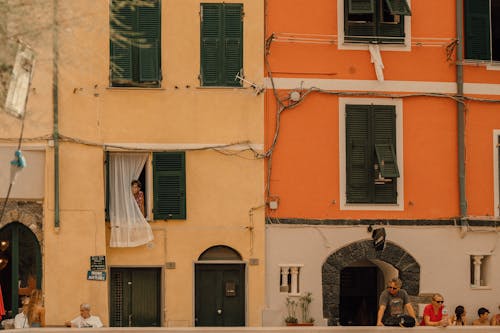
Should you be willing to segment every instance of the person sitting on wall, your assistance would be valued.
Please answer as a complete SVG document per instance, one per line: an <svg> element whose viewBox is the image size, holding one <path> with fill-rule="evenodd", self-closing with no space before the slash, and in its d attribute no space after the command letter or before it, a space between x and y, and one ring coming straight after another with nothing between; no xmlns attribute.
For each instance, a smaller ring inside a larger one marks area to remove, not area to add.
<svg viewBox="0 0 500 333"><path fill-rule="evenodd" d="M387 289L382 292L379 299L379 309L377 315L377 326L401 326L401 325L409 327L415 326L416 322L416 316L413 308L410 302L408 294L404 289L401 289L402 281L398 278L392 278L387 285ZM406 309L408 315L405 315L404 310Z"/></svg>
<svg viewBox="0 0 500 333"><path fill-rule="evenodd" d="M45 327L45 309L43 306L43 295L41 289L34 289L31 294L28 305L27 312L26 316L27 316L30 327Z"/></svg>
<svg viewBox="0 0 500 333"><path fill-rule="evenodd" d="M443 314L442 312L444 307L443 302L444 304L444 299L441 294L435 293L432 297L431 303L425 306L423 313L423 318L420 324L422 326L442 326L444 327L450 325L449 318L443 318Z"/></svg>
<svg viewBox="0 0 500 333"><path fill-rule="evenodd" d="M455 313L451 321L451 325L458 326L465 326L467 321L466 318L466 312L464 306L460 305L458 305L455 309Z"/></svg>
<svg viewBox="0 0 500 333"><path fill-rule="evenodd" d="M493 315L490 323L493 326L500 326L500 313L495 314L497 315ZM500 305L498 308L500 309Z"/></svg>
<svg viewBox="0 0 500 333"><path fill-rule="evenodd" d="M14 328L16 329L25 328L29 328L30 326L29 324L27 315L28 311L28 306L30 301L30 297L26 296L25 295L22 299L22 311L15 316L14 319Z"/></svg>
<svg viewBox="0 0 500 333"><path fill-rule="evenodd" d="M90 314L90 305L86 303L82 303L80 306L80 314L81 315L70 321L66 321L65 324L66 327L81 328L99 328L104 326L98 316L94 316Z"/></svg>
<svg viewBox="0 0 500 333"><path fill-rule="evenodd" d="M487 326L485 325L490 325L490 322L488 318L490 313L489 310L483 307L482 307L478 309L478 314L479 318L473 321L472 325L482 325Z"/></svg>

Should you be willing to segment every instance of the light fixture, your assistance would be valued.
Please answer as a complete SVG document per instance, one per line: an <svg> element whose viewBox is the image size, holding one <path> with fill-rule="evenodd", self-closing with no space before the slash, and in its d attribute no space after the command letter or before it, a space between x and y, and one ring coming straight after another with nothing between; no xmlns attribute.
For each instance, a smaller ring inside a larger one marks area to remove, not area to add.
<svg viewBox="0 0 500 333"><path fill-rule="evenodd" d="M3 240L1 241L0 242L0 251L4 252L9 246L9 241Z"/></svg>
<svg viewBox="0 0 500 333"><path fill-rule="evenodd" d="M6 256L0 256L0 270L3 270L7 265L9 260L8 259Z"/></svg>

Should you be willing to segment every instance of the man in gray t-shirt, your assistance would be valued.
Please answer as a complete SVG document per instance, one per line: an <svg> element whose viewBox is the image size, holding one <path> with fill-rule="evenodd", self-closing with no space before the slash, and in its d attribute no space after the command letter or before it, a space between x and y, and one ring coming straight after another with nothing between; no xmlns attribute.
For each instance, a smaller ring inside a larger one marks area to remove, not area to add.
<svg viewBox="0 0 500 333"><path fill-rule="evenodd" d="M405 309L411 317L416 318L413 308L411 305L407 292L401 288L402 283L400 279L394 278L389 281L386 289L381 293L379 301L379 308L377 316L377 325L380 326L386 325L387 326L391 326L399 316L403 315Z"/></svg>

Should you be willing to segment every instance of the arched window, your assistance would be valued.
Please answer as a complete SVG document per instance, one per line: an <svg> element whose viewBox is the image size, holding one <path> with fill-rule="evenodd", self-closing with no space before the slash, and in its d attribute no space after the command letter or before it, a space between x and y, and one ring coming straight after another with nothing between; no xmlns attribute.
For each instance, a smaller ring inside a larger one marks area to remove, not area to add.
<svg viewBox="0 0 500 333"><path fill-rule="evenodd" d="M209 248L202 253L197 260L203 261L208 260L242 260L241 255L236 251L230 247L221 245L217 245Z"/></svg>

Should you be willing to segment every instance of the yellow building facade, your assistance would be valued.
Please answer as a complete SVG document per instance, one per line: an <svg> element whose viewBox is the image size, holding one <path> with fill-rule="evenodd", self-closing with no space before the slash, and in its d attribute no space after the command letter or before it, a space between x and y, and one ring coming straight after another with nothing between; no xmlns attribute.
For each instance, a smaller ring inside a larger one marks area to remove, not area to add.
<svg viewBox="0 0 500 333"><path fill-rule="evenodd" d="M22 147L28 164L16 180L1 222L0 235L18 249L3 253L10 261L0 284L12 311L21 295L14 281L29 288L28 277L36 274L36 284L44 291L47 325L59 325L78 314L79 303L90 303L94 314L99 315L106 326L259 326L264 305L264 221L263 100L259 87L263 80L263 1L245 0L224 2L184 0L139 1L138 5L125 8L113 1L92 0L88 1L47 1L46 8L55 15L56 29L48 29L30 44L38 55L24 121ZM3 164L8 163L16 147L22 121L2 113L0 132ZM23 268L22 235L31 233L37 238L33 243L40 248L40 270ZM140 179L144 196L144 216L138 217L136 202L131 202L130 182L134 179ZM9 185L9 175L2 174L2 189Z"/></svg>

